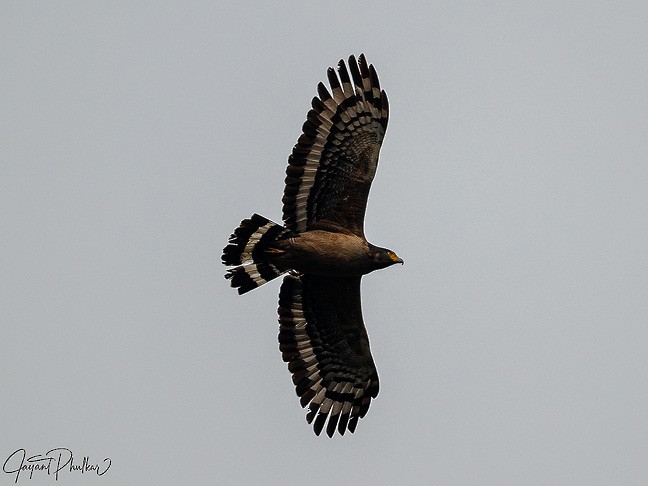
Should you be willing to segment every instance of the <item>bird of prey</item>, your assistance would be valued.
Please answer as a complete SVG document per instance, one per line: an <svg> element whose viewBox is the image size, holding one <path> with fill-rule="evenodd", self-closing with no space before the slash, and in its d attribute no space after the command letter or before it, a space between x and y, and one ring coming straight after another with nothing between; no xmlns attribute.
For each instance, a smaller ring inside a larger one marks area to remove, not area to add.
<svg viewBox="0 0 648 486"><path fill-rule="evenodd" d="M364 234L364 217L370 187L376 171L379 154L388 121L388 103L386 93L381 90L375 69L361 54L357 61L353 55L349 57L348 66L340 59L337 72L331 67L327 72L331 92L320 82L298 141L288 159L283 200L283 226L256 214L242 221L223 250L222 262L231 267L225 276L241 295L285 273L279 296L279 341L283 359L287 364L303 408L308 405L307 420L318 436L325 427L327 435L332 438L336 430L342 435L348 430L354 433L359 418L364 417L380 388L361 311L360 281L363 275L403 261L391 250L375 246L367 241Z"/></svg>

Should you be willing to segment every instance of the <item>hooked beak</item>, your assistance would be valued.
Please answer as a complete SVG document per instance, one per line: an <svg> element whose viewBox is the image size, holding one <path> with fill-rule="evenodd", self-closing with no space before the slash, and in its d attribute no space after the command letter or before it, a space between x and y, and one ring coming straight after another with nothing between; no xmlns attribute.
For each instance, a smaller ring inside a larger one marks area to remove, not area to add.
<svg viewBox="0 0 648 486"><path fill-rule="evenodd" d="M397 263L404 264L404 261L394 253L390 253L390 259L391 259L393 263Z"/></svg>

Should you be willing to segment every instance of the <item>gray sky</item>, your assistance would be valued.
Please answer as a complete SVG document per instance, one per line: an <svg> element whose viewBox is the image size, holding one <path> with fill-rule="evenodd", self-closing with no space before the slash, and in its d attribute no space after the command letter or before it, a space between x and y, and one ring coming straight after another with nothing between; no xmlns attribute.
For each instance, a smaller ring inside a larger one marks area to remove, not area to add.
<svg viewBox="0 0 648 486"><path fill-rule="evenodd" d="M644 2L413 2L397 8L393 2L270 2L236 6L232 3L4 2L0 9L0 379L3 395L0 428L0 459L23 447L29 457L59 446L73 450L75 461L112 459L111 469L102 477L63 471L58 484L287 484L404 484L423 481L440 485L648 485L648 8ZM240 298L222 277L221 249L240 220L255 212L280 221L285 163L328 65L362 51L375 66L390 100L391 118L367 212L366 231L371 242L394 249L407 263L363 278L364 313L382 389L353 436L316 438L306 423L277 344L277 281ZM20 476L19 484L53 484L43 471ZM0 472L0 484L12 484L15 476Z"/></svg>

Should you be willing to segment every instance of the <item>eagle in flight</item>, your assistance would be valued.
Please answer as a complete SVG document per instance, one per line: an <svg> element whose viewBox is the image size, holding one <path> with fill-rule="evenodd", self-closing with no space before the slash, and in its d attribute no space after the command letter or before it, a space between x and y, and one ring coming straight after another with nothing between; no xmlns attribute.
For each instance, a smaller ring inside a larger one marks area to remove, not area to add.
<svg viewBox="0 0 648 486"><path fill-rule="evenodd" d="M379 382L361 312L360 280L363 275L403 261L391 250L375 246L367 241L364 234L364 218L369 191L377 166L379 152L388 122L388 103L386 93L381 90L375 69L361 54L357 61L353 55L349 57L348 66L340 59L337 72L331 67L326 71L331 91L320 83L300 136L289 157L283 199L283 226L256 214L243 221L231 236L222 256L224 265L233 266L225 276L241 295L285 273L279 296L279 342L283 360L287 363L302 406L308 406L307 420L318 436L325 427L330 438L337 431L342 435L348 430L354 432L359 418L364 417L379 390Z"/></svg>

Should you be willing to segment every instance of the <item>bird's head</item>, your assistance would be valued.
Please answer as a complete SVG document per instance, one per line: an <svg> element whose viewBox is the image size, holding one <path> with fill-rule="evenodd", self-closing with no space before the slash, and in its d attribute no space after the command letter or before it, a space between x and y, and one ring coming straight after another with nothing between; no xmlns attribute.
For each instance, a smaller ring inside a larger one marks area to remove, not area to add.
<svg viewBox="0 0 648 486"><path fill-rule="evenodd" d="M404 264L403 260L396 255L396 253L391 250L385 248L377 247L373 245L370 245L370 254L373 261L377 269L384 268L392 265L397 263Z"/></svg>

